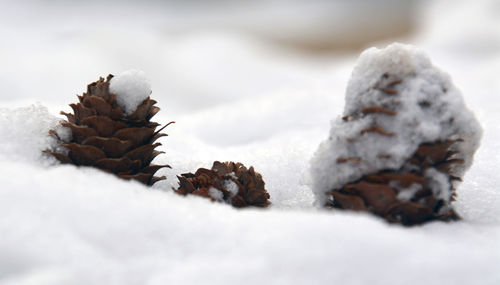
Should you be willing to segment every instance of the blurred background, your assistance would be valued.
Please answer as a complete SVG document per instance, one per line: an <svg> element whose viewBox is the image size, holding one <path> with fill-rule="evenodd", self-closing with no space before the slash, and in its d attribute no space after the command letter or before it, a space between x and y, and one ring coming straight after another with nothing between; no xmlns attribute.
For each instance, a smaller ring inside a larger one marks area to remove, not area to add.
<svg viewBox="0 0 500 285"><path fill-rule="evenodd" d="M232 102L246 97L263 96L277 90L300 88L315 89L329 83L338 70L345 82L359 52L370 46L382 46L393 41L413 43L445 56L458 53L462 60L484 59L488 55L497 55L500 48L500 1L448 1L382 0L219 0L162 1L158 0L134 1L78 1L44 0L11 1L1 0L0 5L0 102L2 106L24 105L37 101L57 109L75 100L74 95L85 90L86 85L99 77L133 68L144 70L151 79L155 98L166 98L160 102L172 115L204 109L225 102Z"/></svg>
<svg viewBox="0 0 500 285"><path fill-rule="evenodd" d="M172 140L168 140L172 147L198 139L205 147L193 146L189 152L204 149L208 145L220 147L239 145L265 140L280 134L289 141L292 130L319 128L318 134L323 137L330 121L342 112L345 87L360 51L372 46L382 47L394 41L413 44L425 50L436 65L449 72L457 85L469 98L474 97L471 108L480 113L496 99L499 88L500 60L500 1L492 0L432 1L394 0L286 0L92 1L35 0L15 1L0 0L0 107L10 108L28 106L38 101L56 116L60 110L70 111L68 104L76 101L76 95L85 91L88 84L110 73L115 74L132 68L144 70L151 80L153 95L162 110L155 118L163 123L174 119L179 123L171 128Z"/></svg>

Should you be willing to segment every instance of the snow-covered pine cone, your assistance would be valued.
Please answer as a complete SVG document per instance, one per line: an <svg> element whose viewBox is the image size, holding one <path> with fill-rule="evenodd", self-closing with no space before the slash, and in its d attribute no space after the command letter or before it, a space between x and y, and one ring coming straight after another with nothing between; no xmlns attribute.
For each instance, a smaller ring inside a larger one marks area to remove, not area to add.
<svg viewBox="0 0 500 285"><path fill-rule="evenodd" d="M264 187L265 184L260 174L256 172L253 167L247 168L241 163L227 162L223 163L215 160L211 169L199 168L194 174L190 173L186 173L178 176L179 182L179 187L175 192L182 195L192 194L208 198L214 201L221 201L232 205L238 208L251 206L260 207L266 207L272 203L269 200L270 196Z"/></svg>
<svg viewBox="0 0 500 285"><path fill-rule="evenodd" d="M472 163L473 155L479 145L482 131L475 117L465 106L460 93L452 84L448 76L434 67L426 55L411 46L393 44L382 50L373 48L364 52L360 57L348 85L344 115L333 123L329 138L321 144L312 161L313 188L317 201L321 206L370 212L391 222L412 225L434 220L455 220L459 218L453 209L451 203L456 195L455 190L465 171Z"/></svg>
<svg viewBox="0 0 500 285"><path fill-rule="evenodd" d="M156 182L165 179L165 176L158 177L154 175L158 170L169 165L155 165L150 163L155 157L163 152L154 149L162 144L154 142L159 138L166 135L161 132L168 124L156 131L159 123L149 121L160 109L155 106L156 101L149 98L150 90L149 84L145 79L142 72L131 70L114 77L111 73L105 80L101 78L87 86L87 92L78 97L79 102L75 104L70 104L73 113L60 112L67 117L67 121L60 122L62 126L71 129L72 139L62 138L54 129L49 132L56 137L65 151L48 150L44 151L50 154L63 163L74 164L80 166L92 166L114 174L121 178L136 180L148 185L152 185Z"/></svg>

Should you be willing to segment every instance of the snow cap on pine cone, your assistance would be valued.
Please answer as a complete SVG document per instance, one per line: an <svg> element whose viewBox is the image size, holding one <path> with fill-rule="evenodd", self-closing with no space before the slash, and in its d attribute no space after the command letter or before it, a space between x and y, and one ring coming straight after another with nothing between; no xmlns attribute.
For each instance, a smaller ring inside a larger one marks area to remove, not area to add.
<svg viewBox="0 0 500 285"><path fill-rule="evenodd" d="M110 81L109 88L110 93L116 94L116 101L126 115L129 115L136 110L139 105L151 94L151 85L149 80L144 72L139 70L131 69L114 76Z"/></svg>

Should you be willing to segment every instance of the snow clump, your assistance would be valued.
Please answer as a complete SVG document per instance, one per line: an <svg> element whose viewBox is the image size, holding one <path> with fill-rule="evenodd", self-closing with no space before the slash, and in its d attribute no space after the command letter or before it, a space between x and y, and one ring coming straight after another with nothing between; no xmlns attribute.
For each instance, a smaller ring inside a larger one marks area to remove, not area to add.
<svg viewBox="0 0 500 285"><path fill-rule="evenodd" d="M238 194L239 190L239 186L232 180L229 179L224 181L224 187L231 193L230 198L232 198ZM231 175L233 178L237 176L232 172L228 175ZM236 177L235 179L237 179Z"/></svg>
<svg viewBox="0 0 500 285"><path fill-rule="evenodd" d="M466 108L461 94L453 85L448 75L433 66L427 56L421 51L413 46L395 43L383 49L371 48L363 52L359 58L347 86L343 116L333 121L328 139L321 143L311 162L312 185L317 204L323 205L326 198L325 192L337 189L366 175L375 173L382 170L396 170L401 168L422 143L461 139L455 149L458 153L455 158L463 159L464 163L454 171L459 177L470 167L474 153L478 147L482 133L481 127L471 111ZM433 180L440 190L451 192L448 180L437 176ZM426 176L442 173L430 170L426 172ZM439 196L448 198L449 193L439 192ZM406 200L405 194L401 194L400 199Z"/></svg>
<svg viewBox="0 0 500 285"><path fill-rule="evenodd" d="M111 79L109 88L110 92L116 95L116 100L119 106L121 107L125 114L129 115L134 112L137 108L151 93L151 85L144 72L139 70L132 69L121 73L115 76Z"/></svg>

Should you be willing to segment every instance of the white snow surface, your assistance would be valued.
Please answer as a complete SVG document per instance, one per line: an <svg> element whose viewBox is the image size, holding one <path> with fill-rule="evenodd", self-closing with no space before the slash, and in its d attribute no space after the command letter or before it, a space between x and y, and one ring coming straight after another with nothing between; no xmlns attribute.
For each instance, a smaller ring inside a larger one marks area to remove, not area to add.
<svg viewBox="0 0 500 285"><path fill-rule="evenodd" d="M169 38L159 26L164 15L158 8L142 14L133 9L120 18L122 4L112 9L88 9L86 14L79 9L72 14L52 2L31 6L23 1L0 3L0 34L7 45L1 45L0 96L0 284L16 285L103 284L434 284L500 284L500 184L499 167L500 115L499 111L500 33L487 31L498 31L498 0L472 1L429 1L425 14L416 18L427 21L415 37L400 40L421 47L440 68L448 72L484 129L484 135L470 168L457 189L457 201L452 204L464 220L451 223L435 222L412 228L390 225L368 214L321 210L313 206L312 180L309 174L309 161L330 129L330 120L342 113L346 86L358 55L303 56L267 46L241 34L207 31ZM160 123L177 121L165 130L170 136L159 139L166 154L156 157L155 163L172 165L172 169L161 169L158 174L169 177L150 188L132 181L124 181L95 169L61 165L40 152L55 143L46 133L64 117L58 115L60 110L69 111L68 103L74 103L87 84L108 73L127 70L131 65L144 70L151 77L152 95L161 110L153 119ZM212 164L215 159L239 161L261 173L273 204L267 210L251 209L237 210L228 205L197 197L182 197L171 192L177 185L176 176ZM69 15L80 15L85 21L70 20Z"/></svg>
<svg viewBox="0 0 500 285"><path fill-rule="evenodd" d="M352 182L367 174L375 173L381 170L401 168L407 159L411 157L421 143L450 140L460 138L463 142L457 143L458 157L465 160L463 167L455 170L459 177L470 167L475 152L479 146L482 130L473 113L466 108L461 94L451 82L449 76L432 65L429 59L422 51L411 45L394 43L382 49L370 48L360 55L347 86L344 112L332 124L329 137L320 146L311 162L311 169L314 186L313 190L319 205L323 204L326 197L325 192L340 188L347 183ZM362 113L365 107L377 107L396 112L395 115ZM363 131L376 126L393 135L388 136L377 133ZM440 185L441 196L451 196L451 188ZM338 163L339 158L355 158L361 161ZM393 90L396 94L385 93L381 88ZM388 155L390 158L380 158Z"/></svg>
<svg viewBox="0 0 500 285"><path fill-rule="evenodd" d="M127 115L133 113L137 108L151 93L151 84L144 71L132 69L133 70L128 70L118 74L111 79L109 87L110 93L114 93L116 96L116 100L118 104Z"/></svg>

